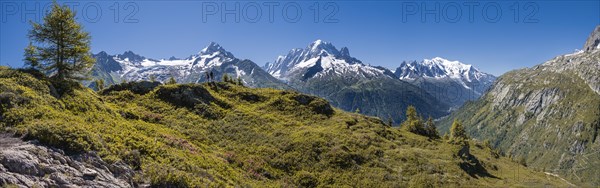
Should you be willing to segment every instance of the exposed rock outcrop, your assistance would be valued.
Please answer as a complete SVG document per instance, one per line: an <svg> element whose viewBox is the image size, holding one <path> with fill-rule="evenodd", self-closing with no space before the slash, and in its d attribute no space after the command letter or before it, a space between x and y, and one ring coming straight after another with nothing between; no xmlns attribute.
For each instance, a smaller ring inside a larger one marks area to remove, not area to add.
<svg viewBox="0 0 600 188"><path fill-rule="evenodd" d="M38 144L34 141L26 142L18 138L11 137L9 134L0 134L0 186L7 185L15 185L19 187L132 187L130 183L134 172L129 166L123 163L109 164L103 161L100 157L93 153L80 154L71 156L65 155L63 151L56 149L46 147Z"/></svg>
<svg viewBox="0 0 600 188"><path fill-rule="evenodd" d="M529 167L545 169L550 172L558 174L574 182L587 183L581 185L595 187L600 185L600 181L597 177L600 172L600 143L597 139L600 119L600 50L595 50L600 43L600 25L594 31L586 43L586 50L558 56L542 64L532 67L509 72L500 77L480 100L467 104L457 111L442 121L442 129L451 125L452 120L459 119L463 121L468 132L475 138L482 140L488 139L497 147L510 156L523 159ZM594 50L587 49L592 46Z"/></svg>
<svg viewBox="0 0 600 188"><path fill-rule="evenodd" d="M595 29L590 35L587 40L584 46L583 50L586 51L591 51L600 48L600 25L595 28Z"/></svg>

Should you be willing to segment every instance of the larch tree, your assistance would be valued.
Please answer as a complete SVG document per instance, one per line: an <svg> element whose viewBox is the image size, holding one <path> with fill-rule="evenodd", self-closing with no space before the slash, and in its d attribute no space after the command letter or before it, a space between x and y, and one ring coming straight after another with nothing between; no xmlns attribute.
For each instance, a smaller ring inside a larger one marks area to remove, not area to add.
<svg viewBox="0 0 600 188"><path fill-rule="evenodd" d="M464 128L461 122L457 120L454 120L450 130L450 138L456 140L467 140L468 138L468 137Z"/></svg>
<svg viewBox="0 0 600 188"><path fill-rule="evenodd" d="M54 1L51 11L46 14L42 23L31 22L32 28L29 32L28 36L31 43L25 50L25 63L35 69L42 71L58 81L76 81L88 79L88 74L95 62L90 51L90 43L91 37L75 19L76 14L67 6L62 6Z"/></svg>
<svg viewBox="0 0 600 188"><path fill-rule="evenodd" d="M406 111L406 120L402 123L402 127L408 131L418 134L422 135L426 135L426 133L424 127L422 118L419 116L414 106L409 106Z"/></svg>
<svg viewBox="0 0 600 188"><path fill-rule="evenodd" d="M427 133L427 136L434 138L438 138L440 137L434 122L432 118L433 117L429 117L425 124L425 129Z"/></svg>

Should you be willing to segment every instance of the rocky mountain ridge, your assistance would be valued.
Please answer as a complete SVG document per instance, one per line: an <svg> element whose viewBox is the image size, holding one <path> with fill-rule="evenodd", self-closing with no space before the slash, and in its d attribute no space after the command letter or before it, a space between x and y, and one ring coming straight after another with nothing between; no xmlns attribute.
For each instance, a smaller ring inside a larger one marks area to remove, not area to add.
<svg viewBox="0 0 600 188"><path fill-rule="evenodd" d="M399 79L392 71L382 67L365 64L356 58L351 56L348 48L344 47L339 50L331 43L320 40L316 40L303 49L299 48L293 49L285 56L279 56L274 62L265 65L264 69L275 77L284 81L293 88L302 92L322 97L330 101L333 105L346 111L357 112L368 115L376 116L384 120L391 119L397 126L403 119L404 110L409 106L413 105L426 116L439 117L446 115L450 108L448 104L436 98L425 90Z"/></svg>
<svg viewBox="0 0 600 188"><path fill-rule="evenodd" d="M593 49L559 56L539 65L529 68L508 72L500 77L480 100L468 103L457 111L441 121L442 129L448 129L453 119L463 120L468 132L476 138L482 140L488 140L495 146L503 150L508 155L526 162L530 167L537 168L562 176L569 180L585 186L600 186L600 181L596 178L600 167L600 142L598 138L600 126L600 95L599 90L600 76L600 49ZM596 37L600 31L596 29L590 36L586 45Z"/></svg>
<svg viewBox="0 0 600 188"><path fill-rule="evenodd" d="M482 94L492 84L496 77L490 74L484 73L473 66L468 64L464 64L458 61L451 61L440 57L436 57L431 59L425 59L419 62L415 61L403 61L394 73L400 79L410 83L416 85L425 90L440 100L448 102L455 108L462 106L466 101L478 99Z"/></svg>
<svg viewBox="0 0 600 188"><path fill-rule="evenodd" d="M289 88L282 82L274 78L263 70L252 61L239 59L215 42L211 42L208 46L204 48L198 53L182 59L173 57L166 59L157 60L138 55L131 51L127 51L122 54L110 55L103 51L93 56L98 60L92 72L92 76L96 79L104 79L107 86L124 81L130 81L151 80L151 77L160 82L165 82L172 77L178 82L183 83L198 83L208 81L205 74L212 72L214 76L214 80L220 80L223 75L226 74L233 78L240 78L247 85L253 87L268 87L284 89ZM92 84L92 82L87 82L86 85Z"/></svg>

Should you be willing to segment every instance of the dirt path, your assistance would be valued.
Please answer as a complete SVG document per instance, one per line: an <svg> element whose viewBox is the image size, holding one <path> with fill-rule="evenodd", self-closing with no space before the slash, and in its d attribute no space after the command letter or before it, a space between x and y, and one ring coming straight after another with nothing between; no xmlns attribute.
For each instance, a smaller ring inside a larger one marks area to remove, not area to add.
<svg viewBox="0 0 600 188"><path fill-rule="evenodd" d="M560 179L561 180L565 182L571 186L575 187L579 187L577 186L574 184L573 184L561 177L559 175L548 172L543 172L548 175L553 176Z"/></svg>

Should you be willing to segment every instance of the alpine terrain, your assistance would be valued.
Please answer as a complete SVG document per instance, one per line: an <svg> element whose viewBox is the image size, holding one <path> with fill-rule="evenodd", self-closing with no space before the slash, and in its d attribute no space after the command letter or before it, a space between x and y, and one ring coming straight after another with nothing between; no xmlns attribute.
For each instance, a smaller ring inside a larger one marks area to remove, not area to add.
<svg viewBox="0 0 600 188"><path fill-rule="evenodd" d="M278 57L273 63L269 63L264 66L265 70L275 77L282 80L292 87L302 92L319 96L328 100L335 106L347 111L358 111L364 114L376 116L386 120L391 118L396 125L404 119L403 113L407 106L414 105L424 116L440 117L447 114L449 105L437 99L424 90L411 84L401 80L391 71L382 67L366 65L358 59L351 56L348 48L344 47L339 50L332 44L318 39L303 49L292 49L287 55Z"/></svg>
<svg viewBox="0 0 600 188"><path fill-rule="evenodd" d="M206 74L212 72L215 80L220 80L224 73L235 79L240 78L247 86L254 87L289 88L283 83L270 75L253 62L249 60L242 60L237 58L231 53L227 51L217 43L212 42L198 53L182 59L173 57L166 59L157 60L141 56L130 51L117 55L110 55L103 51L93 56L97 61L93 69L92 76L97 79L103 79L106 86L125 81L151 80L152 78L160 82L165 82L172 77L179 83L198 83L207 81Z"/></svg>
<svg viewBox="0 0 600 188"><path fill-rule="evenodd" d="M600 119L600 26L597 26L589 37L582 50L575 53L558 56L542 64L533 67L509 72L501 76L481 98L474 102L468 102L461 108L442 121L442 128L447 130L453 119L463 120L467 130L473 137L482 140L489 140L493 146L497 147L509 156L519 160L531 167L562 176L571 181L586 186L600 186L600 141L599 137Z"/></svg>
<svg viewBox="0 0 600 188"><path fill-rule="evenodd" d="M478 99L493 82L497 77L480 71L471 65L464 64L458 61L452 61L439 57L431 59L425 59L419 62L415 61L403 61L394 73L397 77L402 80L418 86L434 96L439 100L449 103L452 107L457 108L463 105L466 101Z"/></svg>
<svg viewBox="0 0 600 188"><path fill-rule="evenodd" d="M487 145L460 137L452 138L428 137L391 126L377 118L347 112L334 108L324 99L295 92L265 88L250 88L229 82L211 82L195 84L164 84L146 81L122 83L97 92L73 82L69 91L55 87L62 85L34 70L15 70L0 66L0 129L4 134L0 134L0 186L13 187L417 187L463 187L467 186L486 187L567 187L568 183L558 178L526 167L500 155Z"/></svg>

